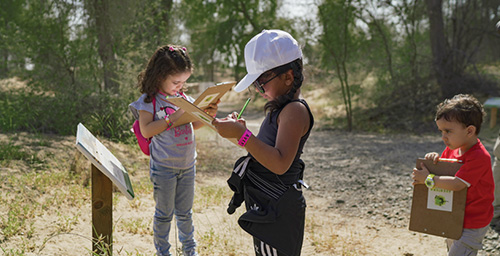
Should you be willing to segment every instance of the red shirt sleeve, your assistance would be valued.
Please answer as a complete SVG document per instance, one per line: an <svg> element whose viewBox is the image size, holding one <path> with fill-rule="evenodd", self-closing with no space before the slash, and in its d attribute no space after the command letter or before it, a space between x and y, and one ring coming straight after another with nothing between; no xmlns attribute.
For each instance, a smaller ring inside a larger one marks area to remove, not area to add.
<svg viewBox="0 0 500 256"><path fill-rule="evenodd" d="M463 165L455 175L455 176L460 178L467 182L472 186L476 185L481 178L490 171L491 167L491 159L488 153L483 151L480 143L479 142L462 155L458 155L458 149L452 150L447 147L443 152L441 156L442 158L446 158L457 159L462 161Z"/></svg>
<svg viewBox="0 0 500 256"><path fill-rule="evenodd" d="M460 178L464 180L473 186L477 185L480 179L482 179L486 173L488 173L491 168L490 158L489 160L484 154L480 154L476 151L470 154L464 159L464 163L462 167L458 171L455 176Z"/></svg>
<svg viewBox="0 0 500 256"><path fill-rule="evenodd" d="M493 216L493 204L494 196L493 192L494 188L494 184L491 166L491 158L488 152L478 140L478 143L472 147L464 154L460 156L457 149L451 151L448 147L443 151L442 158L448 158L462 160L463 165L455 175L472 185L468 188L467 195L464 219L464 228L473 229L485 227L489 224Z"/></svg>

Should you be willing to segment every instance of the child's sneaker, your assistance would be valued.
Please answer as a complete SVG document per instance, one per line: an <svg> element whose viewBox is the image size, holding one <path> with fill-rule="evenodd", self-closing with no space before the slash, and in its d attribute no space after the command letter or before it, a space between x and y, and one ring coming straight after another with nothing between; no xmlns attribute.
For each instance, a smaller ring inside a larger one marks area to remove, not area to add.
<svg viewBox="0 0 500 256"><path fill-rule="evenodd" d="M184 251L184 256L199 256L195 249L192 249L188 251Z"/></svg>

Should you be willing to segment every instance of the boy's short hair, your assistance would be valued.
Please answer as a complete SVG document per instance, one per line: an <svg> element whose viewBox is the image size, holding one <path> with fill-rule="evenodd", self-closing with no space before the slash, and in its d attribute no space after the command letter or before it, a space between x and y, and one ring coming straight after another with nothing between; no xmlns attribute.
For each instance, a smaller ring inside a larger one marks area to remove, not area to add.
<svg viewBox="0 0 500 256"><path fill-rule="evenodd" d="M479 134L483 120L483 119L486 114L481 103L477 99L471 95L465 94L458 94L451 99L447 99L438 105L435 118L436 121L442 118L448 121L456 121L465 125L465 127L472 125L476 127L476 135Z"/></svg>

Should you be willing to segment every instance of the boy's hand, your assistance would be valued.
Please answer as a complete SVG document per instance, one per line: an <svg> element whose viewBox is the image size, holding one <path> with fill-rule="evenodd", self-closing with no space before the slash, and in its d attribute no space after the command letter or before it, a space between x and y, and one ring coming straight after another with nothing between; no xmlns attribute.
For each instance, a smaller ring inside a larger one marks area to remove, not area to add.
<svg viewBox="0 0 500 256"><path fill-rule="evenodd" d="M423 163L421 163L421 167L422 169L420 170L416 168L414 168L412 173L411 175L411 179L412 177L413 181L412 185L420 184L424 184L424 183L426 179L429 174L429 172L428 170Z"/></svg>
<svg viewBox="0 0 500 256"><path fill-rule="evenodd" d="M432 153L428 153L425 155L425 159L428 160L433 160L433 163L436 164L437 164L439 160L439 156L440 156L439 154L435 152L430 152Z"/></svg>

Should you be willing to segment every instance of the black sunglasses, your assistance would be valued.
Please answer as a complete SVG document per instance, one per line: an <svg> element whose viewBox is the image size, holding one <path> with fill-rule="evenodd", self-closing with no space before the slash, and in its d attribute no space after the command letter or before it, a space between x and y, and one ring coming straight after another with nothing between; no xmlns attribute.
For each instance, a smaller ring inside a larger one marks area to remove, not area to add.
<svg viewBox="0 0 500 256"><path fill-rule="evenodd" d="M265 93L265 89L263 87L264 85L272 80L278 76L286 72L288 70L283 68L280 70L281 69L276 70L276 75L275 75L271 78L264 82L263 83L259 82L259 80L261 77L258 78L252 83L255 88L261 93Z"/></svg>

